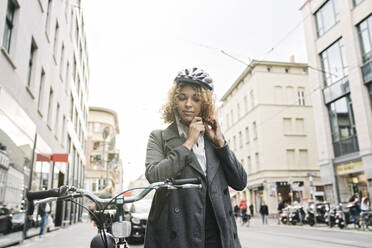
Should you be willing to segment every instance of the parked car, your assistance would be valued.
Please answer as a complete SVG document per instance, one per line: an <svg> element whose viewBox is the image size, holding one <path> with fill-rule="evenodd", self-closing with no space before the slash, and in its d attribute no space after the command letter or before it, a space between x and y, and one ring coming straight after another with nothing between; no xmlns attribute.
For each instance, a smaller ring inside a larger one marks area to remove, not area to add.
<svg viewBox="0 0 372 248"><path fill-rule="evenodd" d="M130 208L131 218L131 235L127 238L126 239L129 244L145 243L144 242L144 240L147 223L148 217L150 211L152 200L141 200L143 201L138 201L132 204Z"/></svg>

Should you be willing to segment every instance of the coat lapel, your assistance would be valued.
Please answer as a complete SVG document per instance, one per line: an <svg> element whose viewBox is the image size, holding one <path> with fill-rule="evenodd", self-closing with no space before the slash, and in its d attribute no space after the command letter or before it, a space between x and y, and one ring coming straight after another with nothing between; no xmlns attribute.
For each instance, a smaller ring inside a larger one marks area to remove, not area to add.
<svg viewBox="0 0 372 248"><path fill-rule="evenodd" d="M173 122L169 127L165 129L163 133L163 137L165 142L165 149L172 150L177 147L181 145L185 142L185 138L184 137L180 137L178 133L176 122ZM192 153L192 162L188 165L190 166L194 169L200 174L204 177L205 176L203 171L194 153Z"/></svg>
<svg viewBox="0 0 372 248"><path fill-rule="evenodd" d="M217 173L220 163L214 151L214 146L215 146L211 140L210 139L208 135L204 135L205 145L205 149L207 164L207 174L208 184L210 184Z"/></svg>

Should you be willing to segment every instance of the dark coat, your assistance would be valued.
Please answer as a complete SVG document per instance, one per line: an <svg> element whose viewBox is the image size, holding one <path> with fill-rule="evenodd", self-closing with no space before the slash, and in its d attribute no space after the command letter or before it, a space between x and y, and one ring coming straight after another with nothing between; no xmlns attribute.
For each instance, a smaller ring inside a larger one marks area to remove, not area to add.
<svg viewBox="0 0 372 248"><path fill-rule="evenodd" d="M237 233L237 229L230 201L229 186L237 190L242 190L246 187L247 176L242 166L227 145L221 148L216 147L205 133L205 149L207 161L207 177L205 177L194 153L181 144L185 143L185 138L179 136L175 122L163 131L157 129L151 133L148 143L146 158L146 177L150 183L161 181L171 177L176 178L192 178L197 177L201 178L202 189L158 190L155 194L148 219L145 241L145 248L164 248L168 247L185 248L205 248L205 228L204 223L205 217L206 195L208 192L215 213L223 248L241 248Z"/></svg>
<svg viewBox="0 0 372 248"><path fill-rule="evenodd" d="M266 205L261 205L260 210L259 211L261 215L268 215L269 213L268 206Z"/></svg>

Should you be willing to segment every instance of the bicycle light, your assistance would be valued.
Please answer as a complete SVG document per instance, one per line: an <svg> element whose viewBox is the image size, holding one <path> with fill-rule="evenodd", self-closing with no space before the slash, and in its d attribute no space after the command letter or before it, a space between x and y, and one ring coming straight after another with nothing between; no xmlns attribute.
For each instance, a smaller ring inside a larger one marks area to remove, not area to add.
<svg viewBox="0 0 372 248"><path fill-rule="evenodd" d="M112 224L112 233L115 238L125 238L130 236L131 230L131 223L128 221L123 221L119 222L116 222Z"/></svg>

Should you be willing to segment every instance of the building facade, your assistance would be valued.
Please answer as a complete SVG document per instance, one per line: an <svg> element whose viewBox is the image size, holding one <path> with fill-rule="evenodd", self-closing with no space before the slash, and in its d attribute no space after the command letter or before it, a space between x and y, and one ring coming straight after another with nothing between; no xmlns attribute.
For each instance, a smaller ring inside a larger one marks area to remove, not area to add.
<svg viewBox="0 0 372 248"><path fill-rule="evenodd" d="M87 134L88 94L89 71L88 67L87 44L84 28L83 13L78 0L67 0L63 1L45 0L30 1L26 0L5 0L0 2L0 152L0 201L9 207L15 209L20 209L25 190L37 190L53 188L65 184L83 187L85 159L85 146ZM53 203L52 208L52 213L55 219L55 224L59 225L76 222L82 210L72 203L58 204ZM68 153L69 157L67 162L52 162L53 154Z"/></svg>
<svg viewBox="0 0 372 248"><path fill-rule="evenodd" d="M304 18L304 23L307 46L308 60L310 71L309 75L310 79L315 85L312 95L314 113L316 121L316 132L318 144L318 155L322 181L325 186L327 198L336 202L347 202L351 195L358 193L364 196L372 194L372 111L371 107L372 101L372 2L367 0L307 0L301 8Z"/></svg>
<svg viewBox="0 0 372 248"><path fill-rule="evenodd" d="M88 136L86 153L86 157L88 158L85 177L85 188L90 191L96 194L102 195L102 194L113 197L123 191L123 169L120 155L120 151L116 146L116 141L120 132L117 113L109 109L97 107L90 107L88 117Z"/></svg>
<svg viewBox="0 0 372 248"><path fill-rule="evenodd" d="M264 61L253 61L239 77L221 99L223 104L219 109L219 114L226 139L229 145L243 165L248 175L247 189L234 195L237 201L246 200L248 204L253 204L257 212L263 200L267 203L270 213L275 213L279 202L283 200L290 202L313 198L322 198L322 191L319 178L319 167L317 163L317 155L313 114L310 96L311 84L308 79L307 64Z"/></svg>

